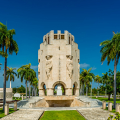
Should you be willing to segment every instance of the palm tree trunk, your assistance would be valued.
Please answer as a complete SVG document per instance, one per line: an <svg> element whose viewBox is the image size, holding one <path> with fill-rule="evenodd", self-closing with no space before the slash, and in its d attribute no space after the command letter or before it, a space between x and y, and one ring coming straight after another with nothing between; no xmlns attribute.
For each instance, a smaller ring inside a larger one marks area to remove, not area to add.
<svg viewBox="0 0 120 120"><path fill-rule="evenodd" d="M26 100L27 98L27 79L26 81Z"/></svg>
<svg viewBox="0 0 120 120"><path fill-rule="evenodd" d="M3 112L5 109L6 97L6 75L7 63L7 58L5 58L4 71L4 78L3 91ZM7 49L6 52L7 54Z"/></svg>
<svg viewBox="0 0 120 120"><path fill-rule="evenodd" d="M91 83L91 98L92 96L92 81Z"/></svg>
<svg viewBox="0 0 120 120"><path fill-rule="evenodd" d="M99 81L98 83L98 97L99 95Z"/></svg>
<svg viewBox="0 0 120 120"><path fill-rule="evenodd" d="M10 89L11 87L11 79L10 81Z"/></svg>
<svg viewBox="0 0 120 120"><path fill-rule="evenodd" d="M29 83L29 99L30 97L30 81Z"/></svg>
<svg viewBox="0 0 120 120"><path fill-rule="evenodd" d="M87 95L87 83L86 85L86 97Z"/></svg>
<svg viewBox="0 0 120 120"><path fill-rule="evenodd" d="M84 94L84 82L83 84L83 96Z"/></svg>
<svg viewBox="0 0 120 120"><path fill-rule="evenodd" d="M115 110L116 106L116 70L117 66L116 63L116 59L115 57L114 66L114 105L113 107Z"/></svg>

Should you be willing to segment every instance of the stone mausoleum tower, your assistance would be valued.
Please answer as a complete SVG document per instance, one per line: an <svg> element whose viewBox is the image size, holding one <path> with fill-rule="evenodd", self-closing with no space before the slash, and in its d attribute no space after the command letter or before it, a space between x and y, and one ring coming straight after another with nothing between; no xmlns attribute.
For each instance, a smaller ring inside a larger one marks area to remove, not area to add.
<svg viewBox="0 0 120 120"><path fill-rule="evenodd" d="M80 67L79 63L80 59L78 58L80 57L79 54L78 44L74 42L74 36L69 33L68 31L64 31L64 33L60 33L62 32L58 30L57 35L52 29L49 34L48 32L43 38L43 43L40 44L40 48L38 51L38 59L39 63L38 68L38 76L39 80L38 84L39 92L39 96L45 95L45 88L47 92L47 95L54 95L55 86L58 85L62 85L64 89L64 95L74 95L79 96L79 85L80 87L79 80Z"/></svg>

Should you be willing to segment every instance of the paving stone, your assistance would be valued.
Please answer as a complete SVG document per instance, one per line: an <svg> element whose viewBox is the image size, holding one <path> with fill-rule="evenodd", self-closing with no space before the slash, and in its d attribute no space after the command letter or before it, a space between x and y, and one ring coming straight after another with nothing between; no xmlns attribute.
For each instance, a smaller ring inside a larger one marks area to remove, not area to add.
<svg viewBox="0 0 120 120"><path fill-rule="evenodd" d="M3 120L38 120L41 115L43 112L42 110L35 110L25 109L21 110L23 109L19 110L2 118L0 119Z"/></svg>
<svg viewBox="0 0 120 120"><path fill-rule="evenodd" d="M85 109L78 109L79 112L88 120L107 120L110 115L110 114L114 116L115 116L115 114L110 112L106 110L104 110L100 108L85 108L87 109L83 108Z"/></svg>

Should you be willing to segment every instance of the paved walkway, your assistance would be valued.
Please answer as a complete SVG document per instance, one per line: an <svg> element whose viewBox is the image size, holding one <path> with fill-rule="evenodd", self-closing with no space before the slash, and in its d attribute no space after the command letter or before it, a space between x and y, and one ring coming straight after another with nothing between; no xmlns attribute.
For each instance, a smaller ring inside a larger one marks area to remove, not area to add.
<svg viewBox="0 0 120 120"><path fill-rule="evenodd" d="M114 116L115 116L115 114L106 110L104 110L100 108L91 108L85 109L86 108L82 109L77 110L88 120L107 120L110 114Z"/></svg>
<svg viewBox="0 0 120 120"><path fill-rule="evenodd" d="M22 110L23 109L19 110L11 114L7 115L7 116L0 119L1 120L38 120L41 115L42 115L43 111L39 110L35 110L31 109L33 110L28 109L24 109Z"/></svg>

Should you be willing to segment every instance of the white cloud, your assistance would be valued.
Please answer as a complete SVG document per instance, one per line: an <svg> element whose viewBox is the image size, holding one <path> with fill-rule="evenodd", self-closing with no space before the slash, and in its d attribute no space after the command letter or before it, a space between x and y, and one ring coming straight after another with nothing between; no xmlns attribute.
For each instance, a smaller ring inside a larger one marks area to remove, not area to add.
<svg viewBox="0 0 120 120"><path fill-rule="evenodd" d="M97 68L93 67L92 66L92 70L95 70Z"/></svg>
<svg viewBox="0 0 120 120"><path fill-rule="evenodd" d="M31 66L32 69L37 69L39 67L37 66Z"/></svg>
<svg viewBox="0 0 120 120"><path fill-rule="evenodd" d="M83 63L84 64L80 64L80 68L86 68L90 66L89 64Z"/></svg>

